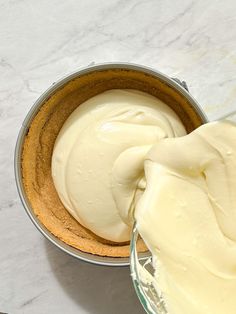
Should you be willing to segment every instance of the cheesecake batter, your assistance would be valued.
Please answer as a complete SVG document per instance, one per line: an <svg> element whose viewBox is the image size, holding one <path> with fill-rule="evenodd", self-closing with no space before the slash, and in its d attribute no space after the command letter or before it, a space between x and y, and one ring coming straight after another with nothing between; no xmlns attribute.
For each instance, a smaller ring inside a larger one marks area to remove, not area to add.
<svg viewBox="0 0 236 314"><path fill-rule="evenodd" d="M214 122L200 127L189 135L175 139L165 139L154 145L145 158L146 190L136 206L135 215L139 232L145 241L152 253L156 270L155 279L162 292L170 314L236 314L236 308L236 152L236 126L227 122Z"/></svg>
<svg viewBox="0 0 236 314"><path fill-rule="evenodd" d="M60 132L55 143L52 159L52 175L55 187L62 202L69 212L84 226L103 238L116 242L130 241L130 233L133 222L133 210L135 204L145 188L144 167L144 158L149 149L162 138L182 136L186 134L183 124L175 113L163 102L148 94L133 90L110 90L91 98L76 109L67 120Z"/></svg>
<svg viewBox="0 0 236 314"><path fill-rule="evenodd" d="M163 294L169 314L236 314L236 125L226 122L215 122L204 125L187 135L182 123L173 111L161 101L147 94L132 90L110 90L94 97L78 107L70 116L59 133L54 149L52 160L52 174L55 186L61 201L70 213L84 226L99 236L115 242L129 241L131 229L135 218L139 232L153 255L155 274L155 283Z"/></svg>

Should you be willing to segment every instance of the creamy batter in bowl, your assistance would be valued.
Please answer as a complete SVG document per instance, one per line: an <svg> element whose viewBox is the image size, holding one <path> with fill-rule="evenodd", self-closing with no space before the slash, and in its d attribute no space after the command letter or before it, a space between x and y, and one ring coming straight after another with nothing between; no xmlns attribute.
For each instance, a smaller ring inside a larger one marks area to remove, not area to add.
<svg viewBox="0 0 236 314"><path fill-rule="evenodd" d="M161 100L174 110L183 123L187 131L190 132L200 125L206 122L206 118L197 103L184 88L166 76L150 69L130 64L105 64L91 67L81 70L61 80L46 91L37 101L29 113L24 122L17 141L15 160L17 186L23 203L30 217L41 232L52 242L66 252L78 258L98 264L113 265L128 265L129 243L117 244L113 242L106 241L96 236L81 225L69 214L60 201L56 192L51 176L51 161L54 144L62 126L72 112L82 103L94 96L111 89L132 89L147 93ZM145 252L145 247L140 239L139 250Z"/></svg>
<svg viewBox="0 0 236 314"><path fill-rule="evenodd" d="M149 151L145 158L144 164L147 186L135 209L136 224L132 241L131 268L133 280L139 297L147 313L221 313L234 314L236 306L235 292L236 286L235 258L236 254L235 233L235 214L236 162L235 158L236 124L229 121L223 120L205 124L187 135L182 137L162 140ZM152 253L152 258L145 263L143 267L139 264L135 250L135 244L137 237L137 230L141 233ZM184 147L190 148L185 151Z"/></svg>

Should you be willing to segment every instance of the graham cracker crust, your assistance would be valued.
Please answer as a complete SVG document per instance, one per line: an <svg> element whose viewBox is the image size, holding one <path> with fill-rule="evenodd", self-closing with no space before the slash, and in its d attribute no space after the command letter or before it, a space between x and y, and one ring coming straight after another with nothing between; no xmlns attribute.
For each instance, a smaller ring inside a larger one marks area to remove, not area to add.
<svg viewBox="0 0 236 314"><path fill-rule="evenodd" d="M71 113L82 103L88 99L108 89L135 89L143 91L155 96L168 104L179 116L183 122L188 133L203 123L197 112L193 109L185 98L179 93L163 82L152 76L135 70L117 69L101 70L79 76L64 85L42 104L41 108L34 117L31 123L23 144L22 161L21 165L22 167L23 185L28 199L35 214L42 224L54 235L62 241L71 246L81 251L101 256L118 257L125 257L129 256L129 243L114 243L101 238L97 236L82 226L70 215L61 202L55 189L51 175L51 160L54 144L57 136L62 126ZM138 252L145 252L147 249L142 239L138 239Z"/></svg>

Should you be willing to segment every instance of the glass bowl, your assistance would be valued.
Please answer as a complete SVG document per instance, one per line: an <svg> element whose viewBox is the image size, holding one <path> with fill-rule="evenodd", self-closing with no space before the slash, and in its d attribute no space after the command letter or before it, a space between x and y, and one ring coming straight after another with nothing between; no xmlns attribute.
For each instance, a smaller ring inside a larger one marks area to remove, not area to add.
<svg viewBox="0 0 236 314"><path fill-rule="evenodd" d="M140 258L137 249L136 245L139 235L137 228L135 223L132 231L131 242L130 249L131 247L130 262L131 275L135 290L137 295L143 307L148 314L168 314L165 304L165 302L160 291L153 280L155 271L153 265L151 253L146 258Z"/></svg>

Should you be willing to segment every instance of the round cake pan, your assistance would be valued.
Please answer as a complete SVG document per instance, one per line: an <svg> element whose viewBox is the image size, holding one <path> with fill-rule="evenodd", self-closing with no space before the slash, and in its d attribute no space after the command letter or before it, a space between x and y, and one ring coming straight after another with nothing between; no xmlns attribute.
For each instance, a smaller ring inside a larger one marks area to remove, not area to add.
<svg viewBox="0 0 236 314"><path fill-rule="evenodd" d="M50 241L60 249L74 257L84 261L99 265L114 266L125 266L129 265L129 258L115 258L98 256L83 252L68 245L57 238L46 229L36 216L25 193L22 177L21 161L22 155L22 151L24 140L30 126L31 122L40 109L44 102L67 83L83 75L91 73L95 71L100 71L117 69L138 71L158 79L168 86L172 90L176 92L188 102L191 108L198 116L202 124L207 122L207 118L197 101L191 96L187 89L186 83L181 81L178 79L172 79L165 75L151 68L129 63L105 63L83 68L61 79L50 87L38 98L26 117L20 130L16 144L14 165L15 169L15 177L18 191L23 205L29 217L40 232ZM148 255L145 253L141 253L139 258L144 258Z"/></svg>

